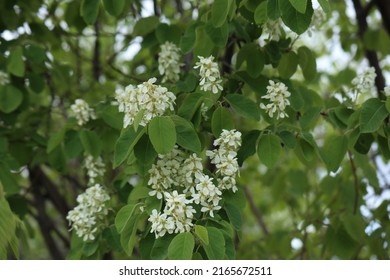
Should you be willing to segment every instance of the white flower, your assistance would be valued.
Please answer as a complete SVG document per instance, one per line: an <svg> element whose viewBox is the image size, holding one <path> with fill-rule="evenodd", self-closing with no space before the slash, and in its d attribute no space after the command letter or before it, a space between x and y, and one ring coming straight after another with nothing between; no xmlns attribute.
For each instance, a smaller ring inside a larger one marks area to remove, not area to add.
<svg viewBox="0 0 390 280"><path fill-rule="evenodd" d="M326 15L323 11L322 9L315 9L313 13L313 14L310 26L308 30L308 35L311 36L312 34L312 32L318 31L322 28L321 27L326 20Z"/></svg>
<svg viewBox="0 0 390 280"><path fill-rule="evenodd" d="M288 117L287 113L285 111L286 107L290 105L288 98L291 94L288 90L288 87L284 83L280 82L275 83L274 81L270 80L269 82L269 86L267 86L267 94L262 97L264 99L269 99L269 103L266 105L262 103L260 105L260 109L265 109L268 114L272 119L275 113L276 115L276 119Z"/></svg>
<svg viewBox="0 0 390 280"><path fill-rule="evenodd" d="M223 129L219 137L219 138L214 141L214 146L220 146L220 148L222 148L226 150L237 150L241 145L241 132L238 131L234 129L230 130Z"/></svg>
<svg viewBox="0 0 390 280"><path fill-rule="evenodd" d="M222 80L220 76L220 72L218 66L216 62L214 62L214 58L212 55L206 58L205 58L201 56L198 56L199 60L194 67L194 69L198 69L199 67L200 81L200 86L201 90L206 91L210 91L216 94L221 91L223 90L223 88L221 84Z"/></svg>
<svg viewBox="0 0 390 280"><path fill-rule="evenodd" d="M95 113L93 109L89 107L88 103L82 99L76 99L74 104L72 104L70 108L71 110L71 115L72 115L77 119L78 125L82 126L92 119L96 119L96 117Z"/></svg>
<svg viewBox="0 0 390 280"><path fill-rule="evenodd" d="M279 40L282 33L282 23L280 19L276 20L269 20L263 24L263 34L268 34L268 39L270 40L274 40L278 41Z"/></svg>
<svg viewBox="0 0 390 280"><path fill-rule="evenodd" d="M159 58L158 59L159 65L158 67L160 75L163 75L163 82L167 81L175 82L179 80L180 68L181 64L179 63L180 57L179 52L180 54L180 50L174 43L166 42L160 46L161 50L159 54Z"/></svg>
<svg viewBox="0 0 390 280"><path fill-rule="evenodd" d="M172 92L169 92L167 88L154 84L157 80L156 78L152 78L136 87L130 85L124 89L118 89L115 97L118 103L118 108L120 112L124 112L124 128L133 123L138 114L143 114L138 125L145 126L156 116L160 116L164 114L166 110L174 110L173 104L175 103L176 97Z"/></svg>
<svg viewBox="0 0 390 280"><path fill-rule="evenodd" d="M355 86L356 94L363 93L367 92L367 91L371 90L374 85L375 79L377 75L376 76L375 70L373 67L369 67L352 80L352 84Z"/></svg>
<svg viewBox="0 0 390 280"><path fill-rule="evenodd" d="M0 72L0 85L5 85L9 83L10 81L8 73L1 71Z"/></svg>
<svg viewBox="0 0 390 280"><path fill-rule="evenodd" d="M106 191L105 191L101 185L97 184L87 189L83 194L80 194L77 198L78 205L68 213L67 218L71 226L71 230L74 229L79 237L83 238L83 241L94 240L96 236L100 231L104 225L104 220L108 212L108 207L107 209L106 203L110 198Z"/></svg>
<svg viewBox="0 0 390 280"><path fill-rule="evenodd" d="M385 87L384 90L384 92L386 96L390 96L390 87Z"/></svg>
<svg viewBox="0 0 390 280"><path fill-rule="evenodd" d="M94 157L90 155L88 155L85 159L84 166L87 170L87 174L89 178L88 185L92 185L96 183L96 179L100 177L103 177L105 172L105 166L103 162L101 157L94 159Z"/></svg>

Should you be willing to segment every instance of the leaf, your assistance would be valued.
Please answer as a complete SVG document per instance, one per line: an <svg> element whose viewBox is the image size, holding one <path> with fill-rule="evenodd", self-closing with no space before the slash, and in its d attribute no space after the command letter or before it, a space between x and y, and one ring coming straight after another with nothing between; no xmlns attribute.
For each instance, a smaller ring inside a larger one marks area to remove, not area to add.
<svg viewBox="0 0 390 280"><path fill-rule="evenodd" d="M257 7L254 14L254 19L256 23L256 24L261 25L267 21L268 20L267 13L267 1L263 1L265 2L261 2Z"/></svg>
<svg viewBox="0 0 390 280"><path fill-rule="evenodd" d="M228 216L230 222L236 230L240 230L242 226L242 218L241 213L238 208L234 205L230 203L226 203L224 206L224 208Z"/></svg>
<svg viewBox="0 0 390 280"><path fill-rule="evenodd" d="M168 255L169 259L174 260L190 260L192 257L192 255L195 243L193 235L189 232L183 232L174 237L168 248Z"/></svg>
<svg viewBox="0 0 390 280"><path fill-rule="evenodd" d="M23 93L17 88L11 85L7 85L3 86L0 86L0 111L1 111L5 113L10 113L17 109L21 104L23 100Z"/></svg>
<svg viewBox="0 0 390 280"><path fill-rule="evenodd" d="M133 34L135 36L144 36L150 33L155 30L159 23L159 21L158 17L154 16L150 16L150 17L141 18L141 19L137 21L134 27Z"/></svg>
<svg viewBox="0 0 390 280"><path fill-rule="evenodd" d="M66 130L66 128L64 127L52 135L50 137L47 144L46 152L49 153L54 150L57 146L61 144L64 139Z"/></svg>
<svg viewBox="0 0 390 280"><path fill-rule="evenodd" d="M151 251L150 255L153 260L162 260L167 258L168 254L168 249L174 237L171 235L166 234L166 235L155 240Z"/></svg>
<svg viewBox="0 0 390 280"><path fill-rule="evenodd" d="M206 32L205 27L206 26L202 25L196 28L196 40L194 45L194 49L193 51L194 57L201 56L209 56L213 48L215 47L213 42L210 38L208 34Z"/></svg>
<svg viewBox="0 0 390 280"><path fill-rule="evenodd" d="M208 234L209 239L209 243L208 245L202 244L207 256L209 260L221 260L224 258L225 254L225 241L223 233L218 229L214 227L206 227Z"/></svg>
<svg viewBox="0 0 390 280"><path fill-rule="evenodd" d="M126 1L124 0L103 0L103 3L104 7L109 14L116 17L120 15L123 10Z"/></svg>
<svg viewBox="0 0 390 280"><path fill-rule="evenodd" d="M181 29L176 25L169 25L165 23L160 23L156 29L156 36L160 44L162 44L166 42L171 42L177 45L179 45L181 37Z"/></svg>
<svg viewBox="0 0 390 280"><path fill-rule="evenodd" d="M150 139L154 148L158 154L165 154L169 153L173 149L177 139L175 125L170 117L157 117L159 116L153 118L149 124L148 130Z"/></svg>
<svg viewBox="0 0 390 280"><path fill-rule="evenodd" d="M192 50L195 44L196 40L196 31L197 25L198 24L194 23L187 28L183 36L181 36L180 43L180 47L183 53L187 53Z"/></svg>
<svg viewBox="0 0 390 280"><path fill-rule="evenodd" d="M302 70L304 77L307 81L310 81L314 79L317 73L316 60L315 56L312 52L311 50L304 46L303 46L298 49L298 62Z"/></svg>
<svg viewBox="0 0 390 280"><path fill-rule="evenodd" d="M307 30L310 25L313 13L313 10L312 6L311 1L307 1L306 8L306 12L303 14L297 11L294 7L289 0L279 0L279 6L283 21L290 29L298 34L301 34ZM296 0L299 1L301 0Z"/></svg>
<svg viewBox="0 0 390 280"><path fill-rule="evenodd" d="M1 197L0 200L0 252L2 251L6 252L7 247L9 243L15 235L16 226L16 222L13 214L7 201L4 197Z"/></svg>
<svg viewBox="0 0 390 280"><path fill-rule="evenodd" d="M242 144L237 154L238 162L240 166L243 164L244 160L248 158L250 156L256 153L257 141L261 132L258 130L252 130L245 134L242 139Z"/></svg>
<svg viewBox="0 0 390 280"><path fill-rule="evenodd" d="M274 20L278 19L280 17L279 2L281 0L267 0L267 14L269 18L269 19Z"/></svg>
<svg viewBox="0 0 390 280"><path fill-rule="evenodd" d="M171 118L173 121L175 125L176 132L177 138L177 142L182 148L187 149L196 153L200 153L201 149L201 143L199 137L194 128L192 123L185 119L176 115L172 115Z"/></svg>
<svg viewBox="0 0 390 280"><path fill-rule="evenodd" d="M214 112L212 116L211 123L211 130L215 137L219 137L223 129L230 130L234 128L234 125L233 120L231 115L227 109L223 107L218 107Z"/></svg>
<svg viewBox="0 0 390 280"><path fill-rule="evenodd" d="M179 107L178 111L178 115L188 120L191 120L194 116L199 107L203 101L203 95L202 95L198 93L189 93L184 99L181 106Z"/></svg>
<svg viewBox="0 0 390 280"><path fill-rule="evenodd" d="M18 46L11 50L7 60L7 71L12 74L18 77L23 77L25 73L25 65L23 59L23 51L22 47Z"/></svg>
<svg viewBox="0 0 390 280"><path fill-rule="evenodd" d="M326 165L329 172L331 171L336 172L340 166L341 163L347 151L348 145L348 139L344 136L339 136L333 135L327 139L322 149L320 149L320 153L321 157Z"/></svg>
<svg viewBox="0 0 390 280"><path fill-rule="evenodd" d="M123 113L119 112L117 108L111 105L106 105L97 112L99 118L102 118L105 123L114 128L118 130L122 129L123 127Z"/></svg>
<svg viewBox="0 0 390 280"><path fill-rule="evenodd" d="M272 168L275 165L278 160L282 150L280 143L280 141L278 137L272 134L267 134L261 136L259 141L257 150L258 156L261 162L265 164L268 168Z"/></svg>
<svg viewBox="0 0 390 280"><path fill-rule="evenodd" d="M296 53L291 51L287 53L283 54L279 62L278 68L277 68L279 73L281 77L285 79L289 79L296 71L298 65L299 59Z"/></svg>
<svg viewBox="0 0 390 280"><path fill-rule="evenodd" d="M377 131L383 123L384 119L388 116L389 112L386 109L385 103L376 98L371 98L362 104L361 112L359 121L360 123L360 133L369 133Z"/></svg>
<svg viewBox="0 0 390 280"><path fill-rule="evenodd" d="M0 162L0 182L3 187L3 192L5 192L5 194L10 195L18 193L21 189L19 185L15 179L13 174L10 171L9 167L4 163ZM0 197L1 199L1 194L2 192L0 189Z"/></svg>
<svg viewBox="0 0 390 280"><path fill-rule="evenodd" d="M326 14L330 14L331 12L331 8L328 0L318 0L318 1L321 6L323 10Z"/></svg>
<svg viewBox="0 0 390 280"><path fill-rule="evenodd" d="M102 143L98 135L93 131L83 129L79 132L80 140L86 152L95 157L99 156L101 152L102 148Z"/></svg>
<svg viewBox="0 0 390 280"><path fill-rule="evenodd" d="M225 47L227 43L228 39L228 35L229 31L227 22L220 27L214 27L210 22L206 23L205 28L206 33L211 40L215 45L216 46L221 47Z"/></svg>
<svg viewBox="0 0 390 280"><path fill-rule="evenodd" d="M367 236L365 232L366 225L365 224L361 216L357 215L354 215L350 213L346 213L341 216L341 219L343 223L345 229L350 236L356 241L360 243L364 241L365 240Z"/></svg>
<svg viewBox="0 0 390 280"><path fill-rule="evenodd" d="M130 218L124 228L120 236L120 242L123 248L127 255L132 255L133 250L137 240L137 234L136 236L138 222L140 217L140 211L139 207L135 207L135 208Z"/></svg>
<svg viewBox="0 0 390 280"><path fill-rule="evenodd" d="M264 53L260 50L256 44L247 44L241 48L238 54L237 59L237 68L239 68L243 62L244 61L246 61L247 71L247 72L251 78L257 78L261 73L264 67L265 59Z"/></svg>
<svg viewBox="0 0 390 280"><path fill-rule="evenodd" d="M295 9L299 12L303 14L306 12L307 0L289 0L289 1Z"/></svg>
<svg viewBox="0 0 390 280"><path fill-rule="evenodd" d="M82 0L80 8L80 13L85 22L89 25L90 25L94 24L97 18L99 10L100 2L100 0Z"/></svg>
<svg viewBox="0 0 390 280"><path fill-rule="evenodd" d="M203 244L208 245L209 243L208 231L207 230L204 226L199 225L195 225L195 234L200 240Z"/></svg>
<svg viewBox="0 0 390 280"><path fill-rule="evenodd" d="M139 206L138 204L130 204L121 208L118 212L115 218L115 226L119 234L122 233L122 232L130 220L131 217L135 209L135 208Z"/></svg>
<svg viewBox="0 0 390 280"><path fill-rule="evenodd" d="M115 145L114 156L114 168L118 167L119 165L127 159L133 149L135 145L139 140L145 132L145 128L140 129L135 132L133 127L130 127L130 126L123 130L117 141Z"/></svg>
<svg viewBox="0 0 390 280"><path fill-rule="evenodd" d="M134 147L134 152L135 156L140 164L144 166L147 166L152 163L157 155L157 153L153 147L153 146L148 136L144 134Z"/></svg>
<svg viewBox="0 0 390 280"><path fill-rule="evenodd" d="M228 102L233 109L235 111L240 115L246 118L252 119L258 121L260 120L260 110L256 103L247 97L243 95L239 94L230 94L225 96L226 101Z"/></svg>
<svg viewBox="0 0 390 280"><path fill-rule="evenodd" d="M216 27L221 27L225 22L226 21L229 10L229 0L214 0L212 7L211 16L211 20L212 24Z"/></svg>

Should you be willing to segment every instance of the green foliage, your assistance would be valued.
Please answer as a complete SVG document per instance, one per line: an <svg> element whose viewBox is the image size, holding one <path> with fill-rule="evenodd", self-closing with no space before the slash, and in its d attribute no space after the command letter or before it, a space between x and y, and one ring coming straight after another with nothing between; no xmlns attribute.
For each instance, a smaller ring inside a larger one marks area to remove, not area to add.
<svg viewBox="0 0 390 280"><path fill-rule="evenodd" d="M279 159L280 155L282 151L279 138L276 136L272 134L264 134L266 135L261 135L258 143L257 150L258 156L261 162L265 164L267 167L271 168L276 164Z"/></svg>
<svg viewBox="0 0 390 280"><path fill-rule="evenodd" d="M23 100L23 93L17 88L11 85L6 85L4 86L0 86L0 110L5 113L10 113L17 109L21 104Z"/></svg>
<svg viewBox="0 0 390 280"><path fill-rule="evenodd" d="M150 123L148 128L148 132L150 140L153 146L157 153L162 154L166 154L170 152L173 148L176 142L177 137L176 134L176 129L174 121L168 117L155 117ZM178 130L183 134L182 127Z"/></svg>
<svg viewBox="0 0 390 280"><path fill-rule="evenodd" d="M186 233L181 233L174 237L170 244L168 248L168 257L173 260L188 260L192 258L192 254L195 244L194 238L192 234L188 232L184 232Z"/></svg>

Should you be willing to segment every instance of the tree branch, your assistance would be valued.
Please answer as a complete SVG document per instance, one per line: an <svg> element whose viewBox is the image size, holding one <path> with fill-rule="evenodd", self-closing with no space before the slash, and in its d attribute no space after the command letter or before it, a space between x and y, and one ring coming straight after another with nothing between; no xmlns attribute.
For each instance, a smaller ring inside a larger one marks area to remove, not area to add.
<svg viewBox="0 0 390 280"><path fill-rule="evenodd" d="M373 0L373 2L375 2L381 14L383 22L383 24L386 30L390 37L390 4L388 0Z"/></svg>
<svg viewBox="0 0 390 280"><path fill-rule="evenodd" d="M95 40L95 44L92 62L93 64L93 76L96 81L99 81L99 79L101 75L100 54L100 30L100 25L98 20L97 19L94 26L95 28L95 35L96 39Z"/></svg>
<svg viewBox="0 0 390 280"><path fill-rule="evenodd" d="M265 223L262 215L256 206L256 205L253 199L253 196L250 191L247 187L244 187L244 191L246 196L249 203L250 208L252 212L255 217L258 224L263 231L265 235L269 235L269 231Z"/></svg>

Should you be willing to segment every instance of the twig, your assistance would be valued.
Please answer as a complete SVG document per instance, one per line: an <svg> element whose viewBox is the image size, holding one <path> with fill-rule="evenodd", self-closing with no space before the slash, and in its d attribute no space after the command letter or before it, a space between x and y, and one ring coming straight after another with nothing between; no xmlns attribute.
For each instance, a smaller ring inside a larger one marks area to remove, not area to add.
<svg viewBox="0 0 390 280"><path fill-rule="evenodd" d="M99 81L99 79L101 75L100 56L100 32L99 34L100 25L98 19L95 23L94 28L95 26L95 35L96 39L95 40L95 44L92 62L93 66L93 76L96 81Z"/></svg>
<svg viewBox="0 0 390 280"><path fill-rule="evenodd" d="M269 235L269 231L265 223L262 215L258 209L253 199L253 196L250 191L247 187L244 187L244 191L246 196L249 203L250 208L252 212L255 217L258 224L263 231L265 235Z"/></svg>

